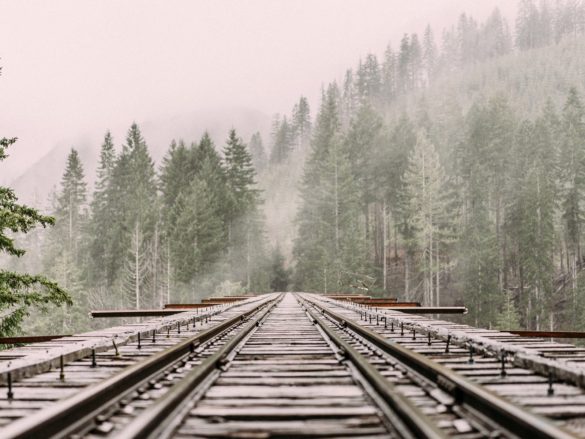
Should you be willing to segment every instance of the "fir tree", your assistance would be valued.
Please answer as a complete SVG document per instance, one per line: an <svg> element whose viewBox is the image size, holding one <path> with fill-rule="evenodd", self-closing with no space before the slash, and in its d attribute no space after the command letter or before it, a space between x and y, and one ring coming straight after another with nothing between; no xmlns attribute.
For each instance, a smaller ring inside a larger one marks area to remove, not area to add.
<svg viewBox="0 0 585 439"><path fill-rule="evenodd" d="M42 309L51 304L59 306L72 304L71 298L68 293L55 283L43 276L12 272L5 270L0 270L0 308L2 312L2 317L0 321L0 334L9 335L17 332L23 320L28 314L32 308ZM0 252L17 257L23 256L26 251L16 246L14 240L8 233L27 233L39 224L44 227L54 224L54 218L40 214L37 210L18 203L14 191L6 187L0 187ZM0 161L6 158L6 149L15 142L16 138L0 138Z"/></svg>
<svg viewBox="0 0 585 439"><path fill-rule="evenodd" d="M263 145L262 138L259 132L255 132L252 136L250 140L249 145L250 152L252 156L254 166L258 173L262 173L267 165L267 159L265 150Z"/></svg>
<svg viewBox="0 0 585 439"><path fill-rule="evenodd" d="M276 247L272 253L271 272L270 287L272 291L276 292L280 292L287 291L290 281L290 272L285 267L285 259L279 247Z"/></svg>

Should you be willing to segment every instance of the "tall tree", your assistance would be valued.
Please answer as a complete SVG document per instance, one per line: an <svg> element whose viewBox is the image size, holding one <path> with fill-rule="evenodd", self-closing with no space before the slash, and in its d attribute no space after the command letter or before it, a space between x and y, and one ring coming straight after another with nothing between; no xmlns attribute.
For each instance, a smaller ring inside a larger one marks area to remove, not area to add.
<svg viewBox="0 0 585 439"><path fill-rule="evenodd" d="M252 163L252 159L245 145L237 135L233 128L229 133L224 152L224 163L227 189L229 194L227 215L228 235L228 257L233 279L244 283L249 290L253 286L254 262L264 258L264 248L263 221L259 209L261 203L260 192L256 185L256 173Z"/></svg>
<svg viewBox="0 0 585 439"><path fill-rule="evenodd" d="M416 145L409 157L403 180L404 184L400 198L401 210L401 229L404 236L406 245L407 257L418 260L419 272L422 277L422 302L429 306L438 305L440 300L437 286L435 282L436 276L441 269L438 256L441 249L441 221L446 208L442 195L445 189L446 178L436 150L425 132L418 132Z"/></svg>
<svg viewBox="0 0 585 439"><path fill-rule="evenodd" d="M262 139L260 132L255 132L252 136L249 142L249 147L255 169L260 173L263 172L267 165L267 158Z"/></svg>
<svg viewBox="0 0 585 439"><path fill-rule="evenodd" d="M52 304L57 306L72 305L71 298L68 293L55 283L43 276L18 273L0 269L0 307L2 314L0 321L0 334L9 335L17 332L23 320L28 314L32 308L44 309L47 305ZM0 187L0 252L17 257L24 255L25 250L17 247L13 238L7 233L27 233L38 225L45 227L54 224L54 218L42 215L38 210L19 204L16 195L12 189L5 187ZM15 142L17 138L0 138L0 162L6 158L6 149Z"/></svg>
<svg viewBox="0 0 585 439"><path fill-rule="evenodd" d="M295 242L294 253L297 261L295 281L297 288L321 291L332 291L338 288L347 289L341 282L345 272L361 272L364 267L365 250L359 205L358 194L351 173L349 155L340 136L339 92L336 85L332 84L328 88L323 100L314 131L311 154L305 166L301 192L301 204L297 219L299 226L298 236Z"/></svg>

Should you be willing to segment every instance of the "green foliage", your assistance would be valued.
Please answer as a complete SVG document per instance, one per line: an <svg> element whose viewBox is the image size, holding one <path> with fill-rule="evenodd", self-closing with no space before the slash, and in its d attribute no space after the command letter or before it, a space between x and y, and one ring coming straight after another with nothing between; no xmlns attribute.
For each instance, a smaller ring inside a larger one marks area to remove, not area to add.
<svg viewBox="0 0 585 439"><path fill-rule="evenodd" d="M24 319L33 308L43 309L52 304L60 306L72 304L70 295L56 283L43 276L26 274L4 270L0 270L0 308L2 315L0 322L0 335L7 335L17 333ZM23 256L26 250L16 247L14 239L8 234L27 233L39 224L43 227L54 224L54 218L41 214L35 209L17 203L17 197L11 189L4 187L0 187L0 253L18 257ZM0 160L7 158L6 149L15 142L16 138L8 139L3 137L0 141Z"/></svg>
<svg viewBox="0 0 585 439"><path fill-rule="evenodd" d="M285 259L282 253L278 247L274 249L272 255L271 270L270 287L272 291L276 292L280 292L287 291L290 283L290 272L285 266Z"/></svg>

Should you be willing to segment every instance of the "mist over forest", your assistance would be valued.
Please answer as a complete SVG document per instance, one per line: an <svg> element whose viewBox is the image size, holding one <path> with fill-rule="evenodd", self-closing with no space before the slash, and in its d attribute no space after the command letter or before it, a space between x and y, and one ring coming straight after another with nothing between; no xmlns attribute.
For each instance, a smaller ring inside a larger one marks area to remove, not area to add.
<svg viewBox="0 0 585 439"><path fill-rule="evenodd" d="M25 296L3 303L2 333L74 333L98 326L87 314L93 308L156 308L170 302L191 303L211 294L281 291L361 292L434 306L465 305L470 309L464 320L483 327L580 330L585 328L585 261L582 249L585 221L585 3L576 0L548 1L520 0L513 18L496 9L482 20L465 13L445 28L426 27L423 33L406 32L400 40L388 42L385 52L366 54L336 78L316 78L324 84L316 106L302 92L284 115L239 108L227 113L199 113L160 123L128 123L124 136L113 136L109 126L72 145L62 144L13 183L17 196L55 218L55 225L12 236L26 254L19 257L1 256L2 267L10 271L36 273L56 282L72 301L50 295L32 302ZM54 163L58 163L60 183L35 187L32 180L51 182ZM156 133L164 125L177 131L172 141ZM3 144L8 154L19 145Z"/></svg>

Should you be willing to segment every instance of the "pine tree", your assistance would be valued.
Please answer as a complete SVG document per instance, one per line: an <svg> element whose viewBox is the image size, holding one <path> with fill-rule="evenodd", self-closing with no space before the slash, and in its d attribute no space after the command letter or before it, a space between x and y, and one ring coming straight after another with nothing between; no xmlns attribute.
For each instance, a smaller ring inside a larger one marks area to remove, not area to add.
<svg viewBox="0 0 585 439"><path fill-rule="evenodd" d="M173 207L177 221L171 233L171 237L175 274L176 280L187 284L191 283L219 258L223 243L223 224L222 219L218 214L218 202L213 193L209 188L212 178L207 179L206 175L210 170L206 170L194 178L187 191L181 194Z"/></svg>
<svg viewBox="0 0 585 439"><path fill-rule="evenodd" d="M397 91L397 76L396 55L389 43L384 54L384 60L382 68L382 91L383 101L388 104L392 102L396 95Z"/></svg>
<svg viewBox="0 0 585 439"><path fill-rule="evenodd" d="M61 191L58 196L55 214L57 221L57 225L56 232L63 228L63 234L58 237L59 241L64 240L67 249L71 255L73 262L77 264L81 237L82 228L86 219L86 184L83 169L78 153L75 149L71 149L61 183Z"/></svg>
<svg viewBox="0 0 585 439"><path fill-rule="evenodd" d="M292 129L297 146L296 145L297 150L305 151L309 144L311 133L311 123L310 108L307 97L301 96L298 102L294 105L292 113Z"/></svg>
<svg viewBox="0 0 585 439"><path fill-rule="evenodd" d="M436 275L441 269L437 263L441 240L440 225L445 207L442 197L446 182L445 175L435 148L424 131L417 134L417 142L409 158L403 179L403 190L400 197L401 205L401 227L404 237L409 258L418 260L419 271L422 276L422 302L429 306L438 305L439 299L435 283ZM406 290L407 298L410 292Z"/></svg>
<svg viewBox="0 0 585 439"><path fill-rule="evenodd" d="M72 300L68 293L55 283L43 276L12 272L5 270L0 270L0 307L2 314L0 321L0 334L9 335L17 332L24 319L33 308L43 309L52 304L57 306L72 305ZM43 215L35 209L17 203L17 197L12 189L5 187L0 187L0 252L17 257L23 256L26 251L15 246L14 238L6 233L27 233L39 224L44 227L54 224L54 218ZM16 138L0 138L0 161L6 158L6 149L15 142Z"/></svg>
<svg viewBox="0 0 585 439"><path fill-rule="evenodd" d="M276 292L280 292L287 291L288 287L290 283L290 272L285 267L285 259L279 247L276 247L272 253L271 272L270 287L272 291Z"/></svg>
<svg viewBox="0 0 585 439"><path fill-rule="evenodd" d="M422 57L424 70L425 70L425 80L426 84L430 84L433 78L435 73L438 54L436 45L432 29L429 24L425 29L423 40L423 53Z"/></svg>
<svg viewBox="0 0 585 439"><path fill-rule="evenodd" d="M359 65L357 72L356 87L360 102L373 104L377 103L379 97L381 92L382 84L380 69L378 61L375 55L371 54L368 54L364 62Z"/></svg>
<svg viewBox="0 0 585 439"><path fill-rule="evenodd" d="M541 119L534 124L528 121L521 124L517 137L514 154L515 162L510 183L506 228L512 244L516 249L516 259L518 264L519 282L518 302L521 306L525 326L535 326L539 330L548 315L552 303L554 266L552 258L554 247L554 221L557 190L556 185L556 172L557 160L555 148L551 148L551 135L545 122Z"/></svg>
<svg viewBox="0 0 585 439"><path fill-rule="evenodd" d="M254 166L258 173L262 173L267 165L267 159L265 150L263 145L262 138L259 132L255 132L252 136L249 142L249 146L250 152L252 156Z"/></svg>
<svg viewBox="0 0 585 439"><path fill-rule="evenodd" d="M288 121L285 115L281 120L279 125L276 127L276 131L273 134L273 145L270 160L271 164L276 164L283 163L289 156L293 149L293 134L294 136L293 128L288 122Z"/></svg>
<svg viewBox="0 0 585 439"><path fill-rule="evenodd" d="M154 165L145 142L138 126L134 122L129 130L125 144L113 170L108 192L108 196L111 207L108 272L111 277L111 281L124 296L127 304L137 307L147 306L155 300L152 281L152 241L158 216L158 202L156 189Z"/></svg>
<svg viewBox="0 0 585 439"><path fill-rule="evenodd" d="M562 189L562 206L567 246L572 256L574 266L581 263L582 258L581 249L581 238L584 215L581 201L585 193L585 112L579 96L575 88L571 88L567 100L563 109L560 159L563 164L561 177Z"/></svg>
<svg viewBox="0 0 585 439"><path fill-rule="evenodd" d="M226 181L228 194L226 223L228 228L228 241L229 253L228 257L233 279L244 282L249 290L252 286L253 269L255 259L260 260L264 258L264 249L263 222L259 211L259 207L261 203L260 192L256 187L256 173L253 166L251 157L246 146L232 128L229 133L224 153L224 162Z"/></svg>
<svg viewBox="0 0 585 439"><path fill-rule="evenodd" d="M340 282L346 272L358 273L364 271L365 247L363 236L363 224L360 220L359 197L351 173L349 155L340 136L339 92L335 85L330 85L324 97L318 117L312 142L312 152L305 166L301 192L302 203L297 217L298 227L298 235L295 241L294 254L297 261L295 278L296 288L321 291L333 291L338 288L348 288Z"/></svg>
<svg viewBox="0 0 585 439"><path fill-rule="evenodd" d="M74 303L74 307L69 307L62 312L56 311L55 320L59 325L59 332L82 329L88 322L84 311L87 307L87 296L83 291L83 268L80 253L85 251L84 234L87 230L86 189L84 178L83 168L76 150L72 149L68 156L64 173L62 178L60 190L54 197L54 214L56 218L56 226L50 232L44 246L44 268L43 272L55 279L70 293ZM83 262L87 264L84 258Z"/></svg>
<svg viewBox="0 0 585 439"><path fill-rule="evenodd" d="M111 236L109 232L111 226L112 206L109 197L109 187L116 162L116 154L112 137L109 130L105 135L100 154L93 197L90 206L90 219L88 227L87 248L88 257L84 264L88 285L98 288L105 288L111 278L108 272L107 262L109 258L107 253L111 246L108 240Z"/></svg>

